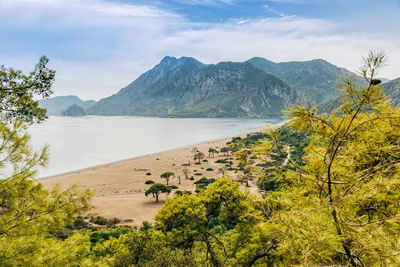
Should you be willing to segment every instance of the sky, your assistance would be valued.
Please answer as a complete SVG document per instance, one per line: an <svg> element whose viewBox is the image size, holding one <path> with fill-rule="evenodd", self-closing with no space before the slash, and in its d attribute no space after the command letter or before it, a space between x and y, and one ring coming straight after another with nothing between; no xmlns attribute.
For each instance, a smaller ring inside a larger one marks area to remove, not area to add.
<svg viewBox="0 0 400 267"><path fill-rule="evenodd" d="M43 54L50 59L49 66L56 70L56 79L53 89L55 95L76 95L84 99L98 100L118 92L141 74L155 66L165 56L191 56L206 64L213 64L223 61L244 61L256 56L263 57L276 62L307 60L320 58L355 72L363 57L370 51L384 51L388 57L387 65L379 75L391 79L400 77L400 0L171 0L167 1L149 0L0 0L0 65L30 72Z"/></svg>

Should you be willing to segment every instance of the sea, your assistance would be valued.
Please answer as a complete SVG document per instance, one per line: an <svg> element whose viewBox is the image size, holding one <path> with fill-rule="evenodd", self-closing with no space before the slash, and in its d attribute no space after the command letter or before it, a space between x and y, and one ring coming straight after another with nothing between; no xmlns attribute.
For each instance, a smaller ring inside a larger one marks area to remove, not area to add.
<svg viewBox="0 0 400 267"><path fill-rule="evenodd" d="M55 117L50 117L43 123L30 126L28 130L31 136L31 143L34 149L38 150L45 145L49 145L49 162L45 168L39 168L38 173L39 178L63 173L93 166L168 150L186 146L209 140L232 136L247 131L282 122L284 118L274 117L259 119L225 118L165 118L132 116L126 117L120 116L112 117L96 116L74 117Z"/></svg>

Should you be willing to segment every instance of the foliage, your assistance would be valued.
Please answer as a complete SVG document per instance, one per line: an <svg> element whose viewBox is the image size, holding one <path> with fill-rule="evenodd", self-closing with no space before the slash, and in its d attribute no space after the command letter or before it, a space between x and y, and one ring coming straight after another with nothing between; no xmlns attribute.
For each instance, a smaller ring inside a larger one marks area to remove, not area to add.
<svg viewBox="0 0 400 267"><path fill-rule="evenodd" d="M42 185L33 181L37 166L45 166L47 159L47 146L38 153L33 152L29 144L29 137L26 132L26 125L19 120L12 123L0 123L1 161L2 180L0 182L0 246L0 261L7 265L28 265L32 263L57 264L70 260L74 263L83 257L87 250L87 240L81 234L73 234L63 241L55 238L68 225L72 224L75 216L81 211L87 209L90 192L80 192L75 185L64 192L57 186L49 191L44 189Z"/></svg>
<svg viewBox="0 0 400 267"><path fill-rule="evenodd" d="M193 183L196 184L205 184L207 185L212 183L216 181L216 179L212 178L209 179L205 177L202 178L197 181Z"/></svg>
<svg viewBox="0 0 400 267"><path fill-rule="evenodd" d="M360 70L366 81L364 88L352 79L343 80L342 90L345 94L342 104L330 116L326 114L318 115L315 108L308 109L300 106L293 107L287 114L291 117L290 126L302 132L309 133L310 141L303 157L303 164L292 162L295 168L289 169L281 175L281 190L268 194L266 200L269 205L265 212L268 217L267 222L270 226L269 235L275 239L284 265L292 264L307 265L396 266L400 264L399 251L399 225L400 209L399 203L400 145L400 110L390 107L379 83L375 78L378 70L384 63L384 55L371 53L365 60Z"/></svg>
<svg viewBox="0 0 400 267"><path fill-rule="evenodd" d="M114 228L97 231L94 231L89 234L91 245L93 247L97 245L97 244L101 244L108 240L112 238L118 238L118 237L131 231L130 228L122 227L116 227L118 228Z"/></svg>
<svg viewBox="0 0 400 267"><path fill-rule="evenodd" d="M157 184L153 184L150 188L146 190L145 195L145 196L149 196L147 195L152 194L153 198L157 199L156 200L156 202L158 202L158 198L160 193L169 193L171 192L171 188L163 184L155 183Z"/></svg>
<svg viewBox="0 0 400 267"><path fill-rule="evenodd" d="M204 157L204 153L200 151L197 150L194 155L194 160L198 160L199 165L201 162L200 162Z"/></svg>
<svg viewBox="0 0 400 267"><path fill-rule="evenodd" d="M147 180L146 179L145 184L153 184L156 183L152 180Z"/></svg>
<svg viewBox="0 0 400 267"><path fill-rule="evenodd" d="M15 70L11 68L5 68L4 66L0 66L0 110L2 118L8 121L12 121L17 119L21 119L27 122L40 122L46 119L46 110L38 107L38 100L34 100L38 97L44 98L49 97L52 93L51 89L55 76L55 71L50 69L46 66L49 60L43 56L40 59L34 70L28 75L23 74L21 70Z"/></svg>
<svg viewBox="0 0 400 267"><path fill-rule="evenodd" d="M163 173L159 176L162 178L166 179L166 184L168 185L170 177L175 175L175 173L168 171Z"/></svg>
<svg viewBox="0 0 400 267"><path fill-rule="evenodd" d="M121 222L121 220L117 218L113 217L108 219L101 216L92 216L89 221L94 224L101 225L105 225L109 227L115 227L116 225L117 224Z"/></svg>

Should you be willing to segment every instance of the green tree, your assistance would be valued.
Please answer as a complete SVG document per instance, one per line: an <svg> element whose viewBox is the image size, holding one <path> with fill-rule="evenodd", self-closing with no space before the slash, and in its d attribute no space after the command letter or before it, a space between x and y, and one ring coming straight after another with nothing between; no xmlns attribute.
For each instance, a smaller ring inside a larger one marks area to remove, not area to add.
<svg viewBox="0 0 400 267"><path fill-rule="evenodd" d="M163 232L166 236L166 241L176 247L184 249L192 248L193 243L201 234L204 230L206 225L206 211L204 206L199 198L192 195L184 194L181 196L177 195L172 199L168 199L156 216L155 228Z"/></svg>
<svg viewBox="0 0 400 267"><path fill-rule="evenodd" d="M214 148L210 147L208 150L209 156L210 159L212 153L213 158L216 152L217 153L219 152Z"/></svg>
<svg viewBox="0 0 400 267"><path fill-rule="evenodd" d="M153 195L153 199L155 197L157 203L159 200L158 198L160 193L170 193L171 191L172 190L168 187L166 185L157 183L158 184L153 184L150 188L146 190L145 194L147 197L150 193L151 194Z"/></svg>
<svg viewBox="0 0 400 267"><path fill-rule="evenodd" d="M269 193L266 198L268 205L264 213L268 216L268 232L277 242L278 251L286 251L281 255L283 264L308 265L394 266L400 265L399 249L400 197L400 110L390 106L376 77L379 70L384 64L384 55L380 53L370 53L361 66L360 73L365 79L364 85L360 85L354 78L347 78L342 82L343 102L331 115L323 114L319 116L316 109L296 106L289 110L290 125L300 131L310 134L310 144L305 150L304 167L290 160L295 169L283 172L281 190Z"/></svg>
<svg viewBox="0 0 400 267"><path fill-rule="evenodd" d="M224 156L227 156L229 152L229 148L228 147L224 147L220 149L220 152L224 154Z"/></svg>
<svg viewBox="0 0 400 267"><path fill-rule="evenodd" d="M166 179L166 185L170 184L169 183L170 176L171 177L175 175L175 173L173 172L167 171L169 172L165 172L160 175L160 177Z"/></svg>
<svg viewBox="0 0 400 267"><path fill-rule="evenodd" d="M191 260L191 254L185 251L168 246L163 233L150 227L142 230L133 230L126 234L121 235L117 238L112 237L103 243L97 243L92 250L92 259L101 266L153 266L190 266Z"/></svg>
<svg viewBox="0 0 400 267"><path fill-rule="evenodd" d="M4 119L9 120L22 119L27 122L42 122L46 117L46 110L38 107L38 102L35 98L40 97L44 98L48 97L52 94L51 87L54 81L55 75L55 71L48 68L47 64L49 60L43 56L32 72L28 75L23 74L21 70L15 70L11 68L6 68L2 65L0 68L0 111Z"/></svg>
<svg viewBox="0 0 400 267"><path fill-rule="evenodd" d="M89 240L84 236L78 233L67 236L64 241L57 238L67 225L72 225L74 217L87 208L91 192L80 192L75 185L64 192L57 186L51 190L45 190L41 184L34 181L37 167L45 167L48 157L47 146L35 153L29 144L30 138L26 131L28 126L22 119L28 122L39 122L46 118L45 110L38 108L38 102L32 99L38 96L47 97L51 92L50 88L54 78L54 72L46 67L48 60L44 56L31 74L25 75L20 71L0 67L0 166L1 173L0 188L0 261L2 266L31 266L35 265L44 266L56 266L68 264L77 265L86 263L85 257L89 251Z"/></svg>
<svg viewBox="0 0 400 267"><path fill-rule="evenodd" d="M40 183L33 182L37 166L45 166L47 159L47 148L42 149L39 153L35 153L29 145L29 137L26 131L26 125L20 121L16 121L11 124L0 123L1 168L4 176L0 183L0 262L7 265L30 265L34 263L41 264L57 264L67 261L76 262L83 257L85 250L89 248L86 239L77 233L64 241L59 240L55 238L58 232L63 230L65 226L72 223L73 219L79 212L88 208L90 192L80 192L76 186L66 191L62 191L57 187L50 191L45 190Z"/></svg>

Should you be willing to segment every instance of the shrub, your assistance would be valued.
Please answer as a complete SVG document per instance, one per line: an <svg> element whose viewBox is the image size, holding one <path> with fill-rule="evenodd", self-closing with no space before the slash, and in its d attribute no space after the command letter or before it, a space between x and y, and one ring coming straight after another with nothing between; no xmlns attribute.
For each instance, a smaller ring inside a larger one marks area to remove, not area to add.
<svg viewBox="0 0 400 267"><path fill-rule="evenodd" d="M212 168L207 168L206 171L214 171L214 169Z"/></svg>
<svg viewBox="0 0 400 267"><path fill-rule="evenodd" d="M220 160L216 160L215 163L225 163L223 164L228 163L227 160L223 159L218 159Z"/></svg>
<svg viewBox="0 0 400 267"><path fill-rule="evenodd" d="M114 228L101 231L97 231L90 233L90 241L92 245L93 246L98 243L102 243L105 241L110 239L110 237L117 238L119 238L120 235L125 234L126 234L132 230L126 227L116 227L118 228Z"/></svg>
<svg viewBox="0 0 400 267"><path fill-rule="evenodd" d="M154 184L155 182L151 180L147 180L146 182L145 180L145 184Z"/></svg>
<svg viewBox="0 0 400 267"><path fill-rule="evenodd" d="M93 216L90 218L90 222L94 224L101 225L106 225L108 221L107 220L107 219L101 216L99 216L93 217Z"/></svg>
<svg viewBox="0 0 400 267"><path fill-rule="evenodd" d="M201 173L196 173L193 175L200 176L204 174Z"/></svg>
<svg viewBox="0 0 400 267"><path fill-rule="evenodd" d="M212 178L206 179L208 178L204 177L200 179L193 184L199 185L200 184L208 185L216 181L216 179Z"/></svg>
<svg viewBox="0 0 400 267"><path fill-rule="evenodd" d="M149 172L147 172L146 175L149 176L152 174Z"/></svg>
<svg viewBox="0 0 400 267"><path fill-rule="evenodd" d="M76 229L83 229L88 228L89 224L86 222L82 216L76 216L78 217L74 218L73 227L71 228Z"/></svg>
<svg viewBox="0 0 400 267"><path fill-rule="evenodd" d="M172 190L173 189L178 189L178 187L174 185L170 185L172 186L167 186L168 188Z"/></svg>
<svg viewBox="0 0 400 267"><path fill-rule="evenodd" d="M201 160L204 162L208 162L208 160L206 159Z"/></svg>
<svg viewBox="0 0 400 267"><path fill-rule="evenodd" d="M153 228L153 226L150 222L146 221L144 221L143 220L142 225L139 230L142 231L146 231L152 228Z"/></svg>
<svg viewBox="0 0 400 267"><path fill-rule="evenodd" d="M192 175L189 180L194 180L194 177Z"/></svg>
<svg viewBox="0 0 400 267"><path fill-rule="evenodd" d="M200 165L202 163L200 162L195 162L194 164L196 165Z"/></svg>

